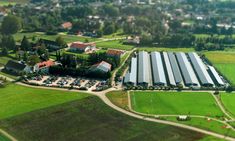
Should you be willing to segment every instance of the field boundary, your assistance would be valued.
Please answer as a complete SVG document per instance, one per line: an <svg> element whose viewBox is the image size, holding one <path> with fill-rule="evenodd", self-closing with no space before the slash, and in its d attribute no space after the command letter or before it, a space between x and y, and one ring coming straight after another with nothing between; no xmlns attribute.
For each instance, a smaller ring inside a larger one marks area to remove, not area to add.
<svg viewBox="0 0 235 141"><path fill-rule="evenodd" d="M19 141L11 135L7 133L7 132L0 128L0 133L4 136L12 141Z"/></svg>

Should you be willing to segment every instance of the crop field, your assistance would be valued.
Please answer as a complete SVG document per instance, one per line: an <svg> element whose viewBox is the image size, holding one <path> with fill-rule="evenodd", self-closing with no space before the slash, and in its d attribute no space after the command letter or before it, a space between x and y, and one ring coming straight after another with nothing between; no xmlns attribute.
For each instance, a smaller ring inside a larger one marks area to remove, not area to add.
<svg viewBox="0 0 235 141"><path fill-rule="evenodd" d="M222 102L226 109L235 117L235 94L222 93L220 96Z"/></svg>
<svg viewBox="0 0 235 141"><path fill-rule="evenodd" d="M126 45L122 44L122 40L114 40L112 41L107 41L97 42L97 47L104 48L111 48L125 50L130 50L135 46L130 45Z"/></svg>
<svg viewBox="0 0 235 141"><path fill-rule="evenodd" d="M131 102L132 108L133 110L141 113L150 114L160 114L160 115L168 114L193 115L211 116L214 117L219 116L223 116L223 114L217 106L213 98L209 93L189 92L131 92Z"/></svg>
<svg viewBox="0 0 235 141"><path fill-rule="evenodd" d="M225 75L226 78L230 80L233 85L235 85L235 53L231 52L206 52L205 54L206 56L215 66L223 75Z"/></svg>
<svg viewBox="0 0 235 141"><path fill-rule="evenodd" d="M0 127L10 133L19 140L35 141L35 139L55 141L75 140L90 141L121 141L119 140L126 141L137 140L141 139L143 141L169 140L174 141L195 141L209 137L196 132L192 131L174 127L141 120L127 116L116 111L110 108L105 104L97 97L90 96L90 97L85 98L55 106L20 115L11 118L0 120Z"/></svg>
<svg viewBox="0 0 235 141"><path fill-rule="evenodd" d="M44 108L55 105L83 98L89 96L86 94L72 92L68 92L52 90L41 89L29 88L23 86L12 84L10 85L9 85L5 88L0 88L0 115L0 119L8 118L11 117L28 112L39 109Z"/></svg>
<svg viewBox="0 0 235 141"><path fill-rule="evenodd" d="M78 41L85 42L83 41L88 40L90 42L96 41L100 39L94 38L84 37L80 36L70 35L63 35L65 34L59 35L60 34L56 35L47 35L44 33L32 32L34 33L18 33L14 35L15 40L17 41L21 41L23 38L25 36L30 39L34 38L33 37L37 39L43 38L44 39L50 40L54 40L59 36L61 36L67 43L76 42L74 41Z"/></svg>

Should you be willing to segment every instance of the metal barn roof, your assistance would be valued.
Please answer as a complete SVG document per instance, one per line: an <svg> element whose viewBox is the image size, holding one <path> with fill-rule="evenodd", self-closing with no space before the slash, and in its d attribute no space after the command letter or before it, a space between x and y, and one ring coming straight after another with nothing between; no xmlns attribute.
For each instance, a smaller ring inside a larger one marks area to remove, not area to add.
<svg viewBox="0 0 235 141"><path fill-rule="evenodd" d="M174 53L170 52L168 54L171 65L175 80L176 83L178 84L183 82L183 80L179 67L175 56Z"/></svg>
<svg viewBox="0 0 235 141"><path fill-rule="evenodd" d="M159 85L159 84L162 85L166 85L167 82L166 81L165 74L162 61L161 54L158 52L151 52L152 68L153 72L153 76L154 84Z"/></svg>
<svg viewBox="0 0 235 141"><path fill-rule="evenodd" d="M190 59L197 75L202 85L211 85L213 86L214 84L208 72L207 71L205 66L201 59L198 55L197 53L193 52L189 53L188 54Z"/></svg>
<svg viewBox="0 0 235 141"><path fill-rule="evenodd" d="M131 83L135 85L137 80L137 58L134 58L133 56L131 63L130 73L129 71L125 76L124 83Z"/></svg>
<svg viewBox="0 0 235 141"><path fill-rule="evenodd" d="M176 85L173 73L171 65L169 59L168 54L165 52L163 52L163 55L166 67L166 70L168 77L170 85L175 86L176 86Z"/></svg>
<svg viewBox="0 0 235 141"><path fill-rule="evenodd" d="M141 84L149 84L150 82L150 75L151 77L150 70L150 61L149 54L147 52L143 51L141 51L140 53L139 51L138 57L139 61L138 59L138 83Z"/></svg>
<svg viewBox="0 0 235 141"><path fill-rule="evenodd" d="M218 84L224 86L225 84L218 73L213 66L208 66L210 71L213 75Z"/></svg>
<svg viewBox="0 0 235 141"><path fill-rule="evenodd" d="M179 63L180 68L185 81L185 85L188 85L199 86L199 82L198 81L191 65L187 58L188 57L184 54L186 53L179 52L181 53L176 53L177 58Z"/></svg>
<svg viewBox="0 0 235 141"><path fill-rule="evenodd" d="M130 82L134 83L135 84L136 84L137 78L137 58L132 58L131 67L130 78Z"/></svg>

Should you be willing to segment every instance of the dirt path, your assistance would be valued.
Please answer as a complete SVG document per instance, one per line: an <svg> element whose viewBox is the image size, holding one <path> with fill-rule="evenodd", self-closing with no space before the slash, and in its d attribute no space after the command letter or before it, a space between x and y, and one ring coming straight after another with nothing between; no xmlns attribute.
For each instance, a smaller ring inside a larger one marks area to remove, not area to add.
<svg viewBox="0 0 235 141"><path fill-rule="evenodd" d="M17 141L17 139L12 136L2 129L0 129L0 133L4 136L11 140L12 141Z"/></svg>

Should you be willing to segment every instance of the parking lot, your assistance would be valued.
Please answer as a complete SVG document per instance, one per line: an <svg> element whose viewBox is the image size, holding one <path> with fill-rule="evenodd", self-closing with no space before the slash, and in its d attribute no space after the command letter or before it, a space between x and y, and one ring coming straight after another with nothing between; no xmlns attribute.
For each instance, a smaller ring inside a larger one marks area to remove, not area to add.
<svg viewBox="0 0 235 141"><path fill-rule="evenodd" d="M53 87L67 88L83 90L90 91L101 91L107 88L108 88L108 82L103 80L87 79L89 78L76 77L64 76L66 77L52 76L43 76L40 75L32 77L27 77L26 79L28 83L42 86Z"/></svg>

